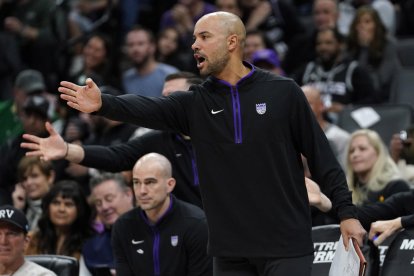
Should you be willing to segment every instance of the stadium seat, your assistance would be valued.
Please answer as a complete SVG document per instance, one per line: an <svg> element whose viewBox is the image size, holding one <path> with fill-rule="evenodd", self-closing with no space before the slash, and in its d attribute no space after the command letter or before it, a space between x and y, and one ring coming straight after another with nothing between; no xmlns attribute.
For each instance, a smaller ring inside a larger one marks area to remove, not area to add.
<svg viewBox="0 0 414 276"><path fill-rule="evenodd" d="M385 258L382 268L381 276L409 275L414 275L414 228L410 228L412 229L407 229L400 232L397 235L389 246Z"/></svg>
<svg viewBox="0 0 414 276"><path fill-rule="evenodd" d="M78 263L77 259L72 257L59 255L28 255L24 257L28 260L38 264L54 272L59 276L79 276L79 270Z"/></svg>
<svg viewBox="0 0 414 276"><path fill-rule="evenodd" d="M406 68L410 68L414 69L414 38L409 38L405 39L397 40L397 45L396 43L397 50L397 54L402 67Z"/></svg>
<svg viewBox="0 0 414 276"><path fill-rule="evenodd" d="M413 69L401 69L399 73L395 77L392 84L390 96L390 102L398 104L409 104L414 107L414 66Z"/></svg>
<svg viewBox="0 0 414 276"><path fill-rule="evenodd" d="M367 128L374 130L379 134L383 141L386 145L390 142L392 135L408 128L409 128L412 122L413 111L413 107L407 104L380 104L378 105L350 106L345 108L342 112L339 113L338 120L338 126L342 128L351 133L356 130L361 128L351 115L352 112L363 107L372 107L375 111L380 117L380 120Z"/></svg>

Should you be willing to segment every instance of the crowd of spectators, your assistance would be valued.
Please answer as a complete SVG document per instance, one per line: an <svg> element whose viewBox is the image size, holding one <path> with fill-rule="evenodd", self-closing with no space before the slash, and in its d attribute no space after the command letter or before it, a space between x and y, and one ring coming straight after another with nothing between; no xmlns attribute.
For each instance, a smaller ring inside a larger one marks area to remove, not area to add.
<svg viewBox="0 0 414 276"><path fill-rule="evenodd" d="M338 115L347 107L354 105L377 105L389 103L395 79L402 68L397 50L399 41L414 38L414 1L386 0L197 0L139 1L97 0L61 1L39 0L0 0L0 205L12 205L26 215L30 240L26 254L57 254L75 257L81 265L81 275L99 275L103 266L113 273L115 266L110 243L112 227L117 219L135 207L132 167L140 157L151 152L159 152L171 162L172 176L177 182L176 187L163 196L165 201L183 200L202 208L198 185L197 167L190 137L177 133L153 131L144 127L113 121L94 115L81 114L67 107L59 98L57 90L60 80L68 80L81 85L90 77L101 87L102 92L118 96L125 93L149 96L166 96L177 90L184 91L201 82L191 48L194 24L202 15L219 10L235 13L244 21L247 30L244 59L256 66L282 76L293 78L302 88L319 124L325 133L338 160L346 173L349 187L353 194L354 205L361 206L380 203L395 194L412 190L414 185L414 130L405 129L406 138L397 133L387 142L375 131L364 129L349 133L337 126ZM24 156L28 151L37 152L41 144L48 149L47 158L36 155ZM315 225L338 221L328 213L323 219L314 215ZM306 177L306 164L303 158Z"/></svg>

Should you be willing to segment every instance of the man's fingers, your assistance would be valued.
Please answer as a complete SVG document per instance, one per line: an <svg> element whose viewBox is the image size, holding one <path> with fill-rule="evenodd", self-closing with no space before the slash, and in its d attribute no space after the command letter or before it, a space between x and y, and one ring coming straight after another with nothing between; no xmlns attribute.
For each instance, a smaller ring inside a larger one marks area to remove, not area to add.
<svg viewBox="0 0 414 276"><path fill-rule="evenodd" d="M385 232L377 236L374 236L374 237L373 241L374 245L378 246L379 245L387 238L387 234L386 236Z"/></svg>
<svg viewBox="0 0 414 276"><path fill-rule="evenodd" d="M65 81L61 81L60 83L61 87L59 87L59 89L61 88L65 89L65 88L73 91L77 91L81 86L75 84L71 82Z"/></svg>
<svg viewBox="0 0 414 276"><path fill-rule="evenodd" d="M345 236L347 237L343 237L343 241L346 251L348 251L349 245L349 236Z"/></svg>
<svg viewBox="0 0 414 276"><path fill-rule="evenodd" d="M87 83L85 84L89 87L87 88L93 88L95 84L91 78L87 78L85 83Z"/></svg>
<svg viewBox="0 0 414 276"><path fill-rule="evenodd" d="M68 101L67 104L69 106L72 108L73 108L82 112L84 112L79 105L79 104L72 102Z"/></svg>
<svg viewBox="0 0 414 276"><path fill-rule="evenodd" d="M34 143L38 144L40 143L40 139L42 139L38 137L33 135L27 134L23 134L23 137L24 139Z"/></svg>
<svg viewBox="0 0 414 276"><path fill-rule="evenodd" d="M51 136L56 135L57 135L56 131L55 130L50 122L46 122L45 125L45 126L47 130Z"/></svg>
<svg viewBox="0 0 414 276"><path fill-rule="evenodd" d="M38 156L42 157L43 155L43 153L41 151L37 150L36 151L32 151L26 152L26 154L24 155L29 156Z"/></svg>
<svg viewBox="0 0 414 276"><path fill-rule="evenodd" d="M59 87L58 90L61 94L61 96L64 95L71 96L72 98L76 98L76 94L77 92L73 90L62 87Z"/></svg>
<svg viewBox="0 0 414 276"><path fill-rule="evenodd" d="M35 143L26 143L24 142L19 145L23 148L24 148L32 150L39 150L39 145Z"/></svg>

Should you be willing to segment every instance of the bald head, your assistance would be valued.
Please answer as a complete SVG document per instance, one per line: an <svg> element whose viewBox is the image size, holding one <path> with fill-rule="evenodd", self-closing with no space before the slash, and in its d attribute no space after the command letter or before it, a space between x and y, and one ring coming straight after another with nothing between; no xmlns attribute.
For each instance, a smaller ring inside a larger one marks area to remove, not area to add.
<svg viewBox="0 0 414 276"><path fill-rule="evenodd" d="M145 167L151 167L156 166L160 176L167 178L173 177L172 176L172 169L170 161L164 156L160 154L156 153L150 153L143 156L138 160L134 166L133 171L136 171L141 169Z"/></svg>
<svg viewBox="0 0 414 276"><path fill-rule="evenodd" d="M319 90L313 86L309 85L306 85L301 87L306 97L308 98L308 96L314 98L320 98L320 94L321 95Z"/></svg>
<svg viewBox="0 0 414 276"><path fill-rule="evenodd" d="M325 109L321 95L320 91L316 88L310 85L306 85L301 87L305 95L312 110L317 118L318 119L322 119L322 116Z"/></svg>
<svg viewBox="0 0 414 276"><path fill-rule="evenodd" d="M245 27L241 19L236 15L232 13L221 11L216 12L207 14L200 18L197 24L204 21L213 22L217 25L218 29L226 36L236 34L239 39L241 46L244 47L244 43L246 35Z"/></svg>

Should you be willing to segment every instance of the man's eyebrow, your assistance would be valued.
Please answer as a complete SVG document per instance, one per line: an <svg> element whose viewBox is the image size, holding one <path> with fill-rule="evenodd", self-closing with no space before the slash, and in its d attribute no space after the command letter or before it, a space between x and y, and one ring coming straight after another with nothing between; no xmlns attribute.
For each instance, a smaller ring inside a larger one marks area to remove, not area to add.
<svg viewBox="0 0 414 276"><path fill-rule="evenodd" d="M198 33L193 35L194 38L196 35L201 35L210 34L210 32L206 31L202 31Z"/></svg>

